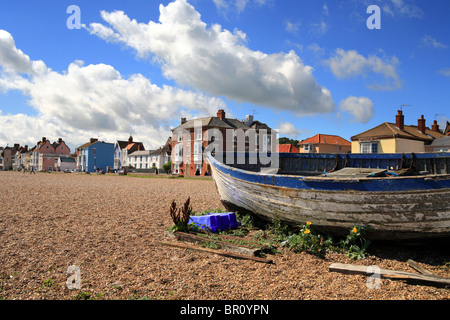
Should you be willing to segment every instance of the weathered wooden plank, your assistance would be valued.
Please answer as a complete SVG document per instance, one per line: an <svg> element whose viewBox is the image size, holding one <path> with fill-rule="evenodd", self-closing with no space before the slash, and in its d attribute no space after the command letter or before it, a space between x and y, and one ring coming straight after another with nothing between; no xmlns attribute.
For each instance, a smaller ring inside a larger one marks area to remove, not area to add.
<svg viewBox="0 0 450 320"><path fill-rule="evenodd" d="M434 274L428 270L418 265L418 263L416 261L409 259L406 263L411 267L420 273L425 275L429 275L434 276Z"/></svg>
<svg viewBox="0 0 450 320"><path fill-rule="evenodd" d="M170 233L172 232L167 232L166 235L173 237L180 241L184 241L192 243L204 244L208 242L213 242L217 244L220 248L225 250L242 254L254 256L258 255L262 250L261 248L252 248L248 246L243 245L239 245L223 241L217 240L212 239L188 233L178 232Z"/></svg>
<svg viewBox="0 0 450 320"><path fill-rule="evenodd" d="M450 287L450 279L436 276L427 275L410 273L410 272L399 271L384 269L379 268L379 273L380 277L395 280L404 280L410 283L424 285L428 285L442 287ZM370 276L374 274L373 272L374 268L372 267L368 273L368 266L364 266L338 263L334 263L329 266L329 272L336 272L346 274L360 274Z"/></svg>
<svg viewBox="0 0 450 320"><path fill-rule="evenodd" d="M159 243L162 245L181 248L194 250L197 251L209 253L233 258L237 259L250 260L258 262L270 264L274 261L267 259L253 256L234 253L229 252L225 252L211 249L204 248L192 245L190 245L182 243L176 243L172 242L160 241Z"/></svg>

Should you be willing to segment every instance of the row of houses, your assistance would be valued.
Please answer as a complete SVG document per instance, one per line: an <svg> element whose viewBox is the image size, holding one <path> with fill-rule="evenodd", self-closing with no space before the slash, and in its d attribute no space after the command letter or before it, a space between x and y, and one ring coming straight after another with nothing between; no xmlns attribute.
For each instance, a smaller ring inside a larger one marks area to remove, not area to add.
<svg viewBox="0 0 450 320"><path fill-rule="evenodd" d="M146 150L143 143L134 141L131 135L128 140L119 140L114 143L109 143L92 138L86 143L76 148L75 152L71 153L69 148L61 138L52 143L44 137L30 149L16 144L12 147L0 148L0 170L4 170L24 168L39 171L47 170L54 171L75 170L83 172L107 171L128 168L144 171L154 168L161 170L165 164L171 162L173 173L187 176L207 175L211 172L203 156L205 150L214 144L217 150L240 152L257 151L271 151L276 132L266 124L254 120L253 116L249 115L243 120L226 117L225 111L221 109L213 116L189 120L181 118L180 125L172 130L172 135L163 146L156 150ZM298 147L291 144L282 144L277 146L277 152L305 153L395 153L450 152L450 125L448 121L445 129L441 130L435 119L430 129L427 125L423 114L414 125L406 125L402 110L399 110L395 118L395 122L385 122L359 134L352 136L349 141L337 135L325 134L317 134L298 143Z"/></svg>
<svg viewBox="0 0 450 320"><path fill-rule="evenodd" d="M426 120L423 115L417 120L417 125L405 125L405 119L402 110L399 110L395 118L396 122L385 122L359 134L352 136L350 141L336 135L322 134L318 134L302 141L296 146L289 144L284 144L279 146L279 152L302 153L408 153L435 152L450 152L450 124L447 120L446 128L442 131L435 119L430 129L426 124Z"/></svg>
<svg viewBox="0 0 450 320"><path fill-rule="evenodd" d="M45 136L30 149L27 144L23 147L15 143L13 147L0 147L0 170L19 170L21 169L39 171L67 171L92 172L118 170L126 168L145 171L151 169L162 169L163 165L170 161L171 151L170 137L164 146L156 150L145 150L143 143L139 142L133 142L133 138L131 135L128 141L118 141L115 143L110 143L93 138L76 148L73 154L62 138L52 143Z"/></svg>

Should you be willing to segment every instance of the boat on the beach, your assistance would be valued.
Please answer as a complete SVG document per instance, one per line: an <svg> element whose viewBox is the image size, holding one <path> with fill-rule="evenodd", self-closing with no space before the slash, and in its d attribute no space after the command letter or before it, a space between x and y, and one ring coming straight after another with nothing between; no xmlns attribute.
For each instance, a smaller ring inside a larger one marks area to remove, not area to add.
<svg viewBox="0 0 450 320"><path fill-rule="evenodd" d="M246 154L244 163L237 165L228 165L209 152L206 156L222 203L228 210L251 214L268 221L278 220L295 225L311 222L315 230L327 234L344 236L356 225L368 227L366 238L374 240L418 240L450 238L450 153L396 154L292 154L278 153L279 165L273 169L251 160L252 155Z"/></svg>

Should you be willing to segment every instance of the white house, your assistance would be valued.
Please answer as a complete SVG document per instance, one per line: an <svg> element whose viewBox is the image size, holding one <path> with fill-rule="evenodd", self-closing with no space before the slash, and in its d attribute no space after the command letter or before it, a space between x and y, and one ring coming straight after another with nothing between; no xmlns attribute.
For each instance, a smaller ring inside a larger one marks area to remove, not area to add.
<svg viewBox="0 0 450 320"><path fill-rule="evenodd" d="M163 165L171 161L171 140L169 139L166 144L162 147L156 150L139 150L132 153L128 155L128 164L136 169L148 169L157 168L158 170L162 170Z"/></svg>

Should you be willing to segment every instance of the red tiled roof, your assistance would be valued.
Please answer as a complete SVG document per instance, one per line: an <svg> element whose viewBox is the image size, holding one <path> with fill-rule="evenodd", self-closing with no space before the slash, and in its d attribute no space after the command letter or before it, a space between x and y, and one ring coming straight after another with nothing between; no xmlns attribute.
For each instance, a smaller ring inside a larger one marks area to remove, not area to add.
<svg viewBox="0 0 450 320"><path fill-rule="evenodd" d="M304 144L325 144L340 145L351 146L351 142L348 141L338 136L334 135L320 134L318 134L305 140L300 142L299 144L303 145Z"/></svg>
<svg viewBox="0 0 450 320"><path fill-rule="evenodd" d="M299 149L296 147L290 144L282 144L278 145L278 152L283 153L299 153Z"/></svg>

